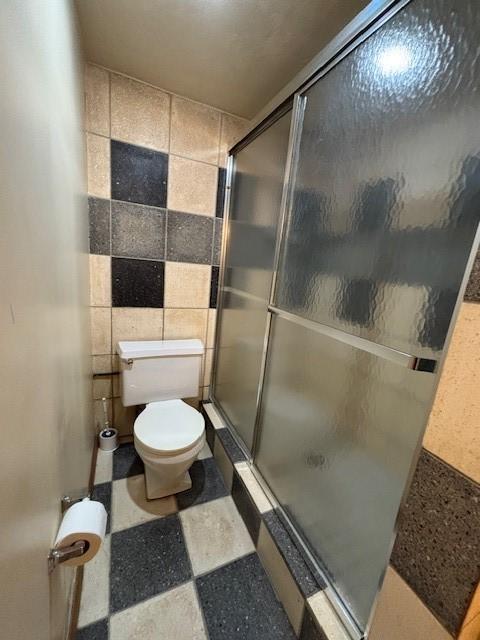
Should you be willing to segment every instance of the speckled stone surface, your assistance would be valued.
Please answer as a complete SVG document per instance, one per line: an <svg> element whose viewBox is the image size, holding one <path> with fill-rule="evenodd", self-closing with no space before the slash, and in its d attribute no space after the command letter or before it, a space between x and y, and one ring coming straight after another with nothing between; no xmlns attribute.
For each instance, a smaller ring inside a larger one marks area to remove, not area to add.
<svg viewBox="0 0 480 640"><path fill-rule="evenodd" d="M312 616L309 611L307 607L305 607L299 639L300 640L328 640L327 636L323 632L318 629L313 620Z"/></svg>
<svg viewBox="0 0 480 640"><path fill-rule="evenodd" d="M222 242L223 220L219 218L216 218L214 228L214 239L213 248L212 265L220 265L221 250Z"/></svg>
<svg viewBox="0 0 480 640"><path fill-rule="evenodd" d="M115 452L113 458L113 480L116 480L144 473L144 466L134 447L133 443L128 443L120 446Z"/></svg>
<svg viewBox="0 0 480 640"><path fill-rule="evenodd" d="M399 521L398 533L391 560L396 570L449 631L454 634L459 630L472 595L480 577L480 486L476 484L425 450L422 450L410 490Z"/></svg>
<svg viewBox="0 0 480 640"><path fill-rule="evenodd" d="M217 429L216 433L232 463L234 463L246 460L246 458L239 446L236 443L233 437L227 428Z"/></svg>
<svg viewBox="0 0 480 640"><path fill-rule="evenodd" d="M207 627L210 640L234 640L235 638L243 640L293 640L295 635L286 615L275 595L263 568L256 554L251 554L195 580Z"/></svg>
<svg viewBox="0 0 480 640"><path fill-rule="evenodd" d="M112 201L111 219L112 229L112 255L137 258L164 259L165 253L166 210L153 207L118 201Z"/></svg>
<svg viewBox="0 0 480 640"><path fill-rule="evenodd" d="M224 212L225 195L226 185L226 169L221 167L218 171L217 191L216 204L216 211L215 213L216 217L223 218Z"/></svg>
<svg viewBox="0 0 480 640"><path fill-rule="evenodd" d="M92 492L91 499L102 503L106 509L107 515L107 519L106 534L110 533L111 525L111 501L112 487L111 482L108 482L95 485Z"/></svg>
<svg viewBox="0 0 480 640"><path fill-rule="evenodd" d="M247 528L254 543L257 544L261 519L257 508L244 485L242 479L234 469L232 488L231 494L237 508Z"/></svg>
<svg viewBox="0 0 480 640"><path fill-rule="evenodd" d="M164 263L159 261L144 260L125 258L112 258L111 266L112 278L112 307L127 307L162 308L164 303Z"/></svg>
<svg viewBox="0 0 480 640"><path fill-rule="evenodd" d="M108 619L105 618L80 629L76 633L75 640L108 640L109 635L108 634Z"/></svg>
<svg viewBox="0 0 480 640"><path fill-rule="evenodd" d="M464 297L465 301L474 302L480 302L480 249L477 253L475 261L471 272L465 293Z"/></svg>
<svg viewBox="0 0 480 640"><path fill-rule="evenodd" d="M179 509L183 509L228 495L228 491L225 486L222 476L218 468L217 464L213 458L202 459L195 461L189 471L192 482L192 488L176 495L178 505Z"/></svg>
<svg viewBox="0 0 480 640"><path fill-rule="evenodd" d="M210 302L209 304L210 308L216 308L217 306L218 287L219 275L219 267L215 266L212 266L211 283L210 298Z"/></svg>
<svg viewBox="0 0 480 640"><path fill-rule="evenodd" d="M191 578L190 564L179 518L174 514L121 531L112 534L111 543L110 609L112 613L126 608L184 582Z"/></svg>
<svg viewBox="0 0 480 640"><path fill-rule="evenodd" d="M213 233L214 220L212 217L169 210L167 220L167 260L183 262L191 262L201 264L210 264L212 259Z"/></svg>
<svg viewBox="0 0 480 640"><path fill-rule="evenodd" d="M201 411L205 421L206 440L212 452L214 448L215 436L215 430L210 420L210 419L202 405L202 409Z"/></svg>
<svg viewBox="0 0 480 640"><path fill-rule="evenodd" d="M168 155L164 153L113 140L111 140L111 195L112 199L125 201L165 208L167 204L168 160Z"/></svg>
<svg viewBox="0 0 480 640"><path fill-rule="evenodd" d="M320 589L325 588L325 584L315 579L308 567L299 550L278 515L273 510L262 514L262 518L269 532L277 546L304 597L308 597Z"/></svg>
<svg viewBox="0 0 480 640"><path fill-rule="evenodd" d="M90 253L95 254L110 255L110 200L102 199L94 197L88 197L89 219L89 248Z"/></svg>

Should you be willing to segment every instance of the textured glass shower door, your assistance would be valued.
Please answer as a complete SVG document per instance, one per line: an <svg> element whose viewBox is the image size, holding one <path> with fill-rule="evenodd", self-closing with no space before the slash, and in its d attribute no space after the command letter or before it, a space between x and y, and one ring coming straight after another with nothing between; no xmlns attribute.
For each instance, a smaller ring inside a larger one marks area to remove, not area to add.
<svg viewBox="0 0 480 640"><path fill-rule="evenodd" d="M279 217L284 183L284 176L292 111L288 111L234 155L234 176L230 201L223 283L221 288L214 384L214 399L225 415L248 450L252 448L257 409L257 399L262 369L264 347L268 318L267 308L270 296Z"/></svg>
<svg viewBox="0 0 480 640"><path fill-rule="evenodd" d="M426 423L447 334L479 220L480 170L480 91L479 6L477 0L413 0L303 92L306 102L286 227L278 269L260 415L256 465L309 551L321 566L330 586L352 615L359 632L365 631L390 552L396 517Z"/></svg>

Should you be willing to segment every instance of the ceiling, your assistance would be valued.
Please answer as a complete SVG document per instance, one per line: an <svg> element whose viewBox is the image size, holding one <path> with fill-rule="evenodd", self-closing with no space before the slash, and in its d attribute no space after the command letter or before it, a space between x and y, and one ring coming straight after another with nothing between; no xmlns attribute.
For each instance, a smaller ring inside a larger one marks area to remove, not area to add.
<svg viewBox="0 0 480 640"><path fill-rule="evenodd" d="M240 116L251 118L367 4L367 0L76 0L85 51L87 60L142 80L167 90L211 105Z"/></svg>

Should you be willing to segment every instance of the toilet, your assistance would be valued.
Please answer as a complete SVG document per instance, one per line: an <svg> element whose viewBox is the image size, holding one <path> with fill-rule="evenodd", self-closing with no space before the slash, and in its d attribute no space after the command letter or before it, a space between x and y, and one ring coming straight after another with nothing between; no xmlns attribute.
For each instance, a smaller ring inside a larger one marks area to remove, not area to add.
<svg viewBox="0 0 480 640"><path fill-rule="evenodd" d="M143 341L120 341L117 346L121 367L122 402L124 406L146 405L134 422L134 447L145 464L146 494L148 499L160 498L184 491L191 487L190 468L205 443L205 427L203 415L181 399L198 396L202 358L204 348L200 339L185 340Z"/></svg>

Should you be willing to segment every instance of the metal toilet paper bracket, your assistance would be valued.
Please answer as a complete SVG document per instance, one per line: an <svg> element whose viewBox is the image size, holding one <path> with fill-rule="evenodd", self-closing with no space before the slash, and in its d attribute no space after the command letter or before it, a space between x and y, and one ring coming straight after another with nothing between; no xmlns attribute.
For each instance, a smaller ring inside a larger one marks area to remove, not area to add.
<svg viewBox="0 0 480 640"><path fill-rule="evenodd" d="M87 550L89 546L87 541L80 540L69 546L57 549L51 549L48 555L48 573L51 574L56 567L63 562L72 558L78 557L84 554Z"/></svg>

